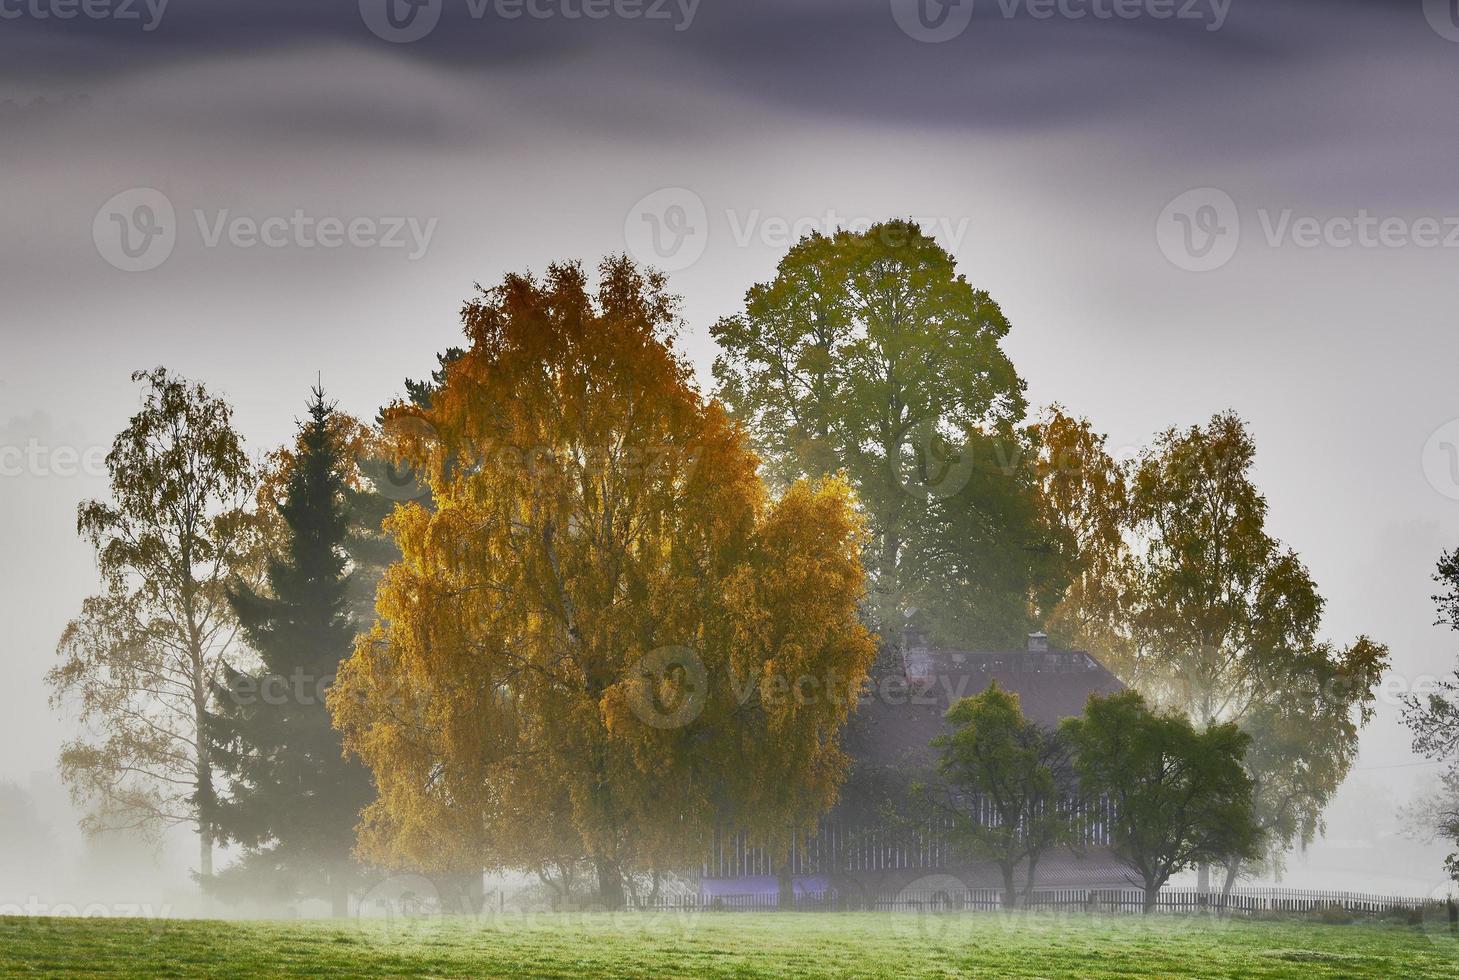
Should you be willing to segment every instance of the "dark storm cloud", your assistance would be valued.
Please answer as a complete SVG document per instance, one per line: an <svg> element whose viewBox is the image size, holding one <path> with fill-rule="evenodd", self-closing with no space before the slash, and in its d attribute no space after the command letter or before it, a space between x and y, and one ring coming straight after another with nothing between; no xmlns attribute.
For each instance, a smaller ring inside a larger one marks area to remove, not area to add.
<svg viewBox="0 0 1459 980"><path fill-rule="evenodd" d="M0 0L0 77L97 87L116 74L151 70L190 60L324 44L359 46L459 69L552 65L581 52L608 53L627 43L652 46L677 59L688 76L664 79L665 87L713 80L760 99L819 113L964 126L971 124L1038 125L1185 96L1197 102L1217 88L1216 75L1244 69L1278 71L1285 65L1327 59L1386 44L1445 45L1426 25L1421 0L1132 0L1144 12L1130 20L1096 16L1128 0L974 0L972 23L946 43L921 43L898 26L889 0L599 0L611 11L627 6L637 19L581 17L585 0L414 0L440 4L439 23L424 37L411 43L389 44L368 29L360 6L387 0ZM1053 3L1087 12L1082 20L1035 17L1030 5ZM64 20L54 15L66 4L83 12ZM511 20L496 11L504 4L523 12ZM1169 5L1166 18L1149 14L1161 2Z"/></svg>

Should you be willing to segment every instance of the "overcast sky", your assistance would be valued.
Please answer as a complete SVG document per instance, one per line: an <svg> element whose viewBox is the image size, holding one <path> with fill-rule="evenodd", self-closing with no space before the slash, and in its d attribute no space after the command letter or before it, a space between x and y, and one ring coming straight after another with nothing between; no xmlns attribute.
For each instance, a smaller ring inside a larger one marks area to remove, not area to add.
<svg viewBox="0 0 1459 980"><path fill-rule="evenodd" d="M6 678L0 689L0 780L49 768L69 724L49 711L41 681L61 627L96 583L90 555L74 533L75 503L105 491L93 459L138 406L129 371L164 364L226 393L254 451L287 438L317 371L344 408L368 418L458 337L457 310L476 280L625 249L669 269L689 324L686 346L707 377L710 325L772 271L797 230L900 215L921 218L1014 323L1008 346L1036 404L1058 400L1131 448L1159 429L1234 408L1252 424L1274 532L1304 556L1329 601L1326 632L1337 641L1365 632L1392 645L1396 686L1452 669L1456 638L1432 627L1430 569L1459 536L1459 425L1459 335L1452 316L1459 293L1459 27L1452 0L982 0L944 7L932 0L468 0L339 0L0 0L0 442ZM1395 710L1385 707L1364 739L1363 778L1402 798L1432 769L1414 765Z"/></svg>

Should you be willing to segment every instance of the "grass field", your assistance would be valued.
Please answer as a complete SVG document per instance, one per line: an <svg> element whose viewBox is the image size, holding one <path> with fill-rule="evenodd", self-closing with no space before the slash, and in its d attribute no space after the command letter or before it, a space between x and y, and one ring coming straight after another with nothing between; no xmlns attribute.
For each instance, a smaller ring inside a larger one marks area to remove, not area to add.
<svg viewBox="0 0 1459 980"><path fill-rule="evenodd" d="M165 920L0 918L0 972L7 976L168 976L633 977L993 977L1459 977L1459 941L1443 930L1369 923L1249 922L1220 923L1173 917L1109 919L1004 917L988 913L919 917L913 914L727 913L668 913L661 915L542 915L478 921L440 918L399 922L237 922Z"/></svg>

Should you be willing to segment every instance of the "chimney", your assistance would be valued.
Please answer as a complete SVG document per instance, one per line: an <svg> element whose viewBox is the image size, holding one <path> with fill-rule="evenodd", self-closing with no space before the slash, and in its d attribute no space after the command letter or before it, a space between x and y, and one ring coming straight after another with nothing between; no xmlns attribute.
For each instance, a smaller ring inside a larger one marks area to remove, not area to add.
<svg viewBox="0 0 1459 980"><path fill-rule="evenodd" d="M1048 651L1048 638L1046 633L1040 632L1029 633L1027 648L1029 652L1043 653Z"/></svg>
<svg viewBox="0 0 1459 980"><path fill-rule="evenodd" d="M904 676L910 680L914 678L925 678L930 672L931 655L928 651L927 630L909 623L904 626L902 637L901 660Z"/></svg>

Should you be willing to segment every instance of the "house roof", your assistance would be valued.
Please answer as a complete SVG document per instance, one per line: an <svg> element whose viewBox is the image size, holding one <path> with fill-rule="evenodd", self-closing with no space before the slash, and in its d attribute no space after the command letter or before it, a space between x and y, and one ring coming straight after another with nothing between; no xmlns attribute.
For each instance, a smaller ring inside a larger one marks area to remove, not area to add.
<svg viewBox="0 0 1459 980"><path fill-rule="evenodd" d="M1037 650L988 653L916 647L899 656L897 669L883 670L875 676L846 730L843 744L858 766L888 766L898 768L930 768L937 752L929 746L934 737L952 732L943 717L956 701L983 693L995 680L1000 687L1018 695L1025 715L1042 725L1053 728L1065 717L1081 715L1090 695L1104 696L1124 689L1124 685L1089 653Z"/></svg>

